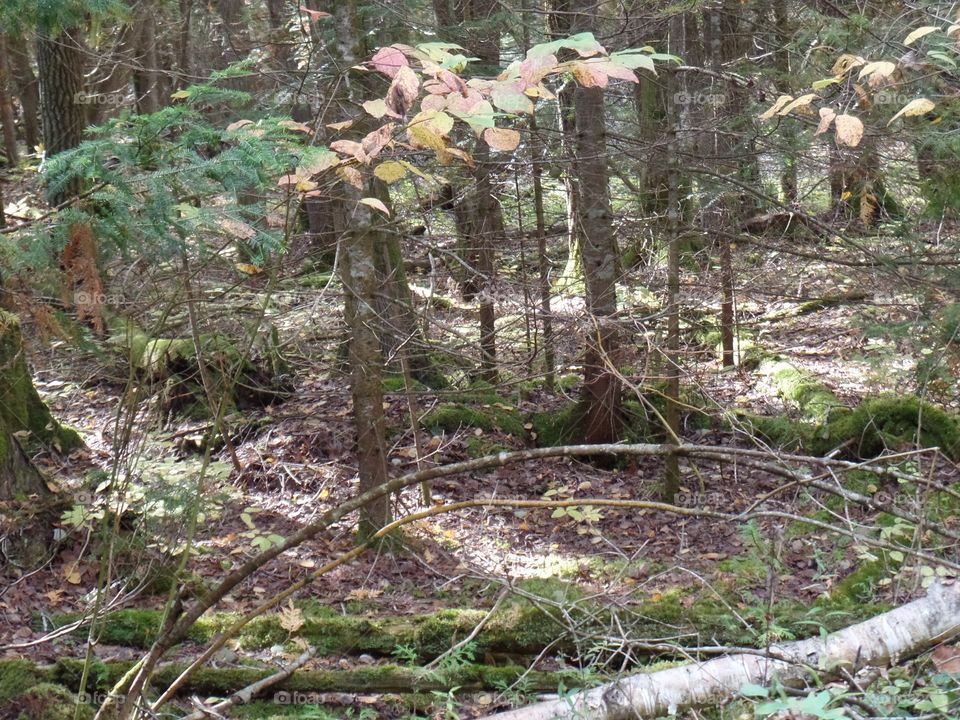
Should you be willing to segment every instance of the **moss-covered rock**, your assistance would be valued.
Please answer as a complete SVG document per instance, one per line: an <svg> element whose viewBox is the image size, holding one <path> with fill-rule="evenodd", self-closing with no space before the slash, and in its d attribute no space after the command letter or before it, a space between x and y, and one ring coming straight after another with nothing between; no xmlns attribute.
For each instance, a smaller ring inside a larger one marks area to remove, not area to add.
<svg viewBox="0 0 960 720"><path fill-rule="evenodd" d="M420 425L431 430L453 432L466 427L478 428L485 431L499 430L507 434L522 438L526 433L522 416L516 409L504 403L497 402L478 405L470 405L462 403L448 403L437 406L423 415L420 420Z"/></svg>
<svg viewBox="0 0 960 720"><path fill-rule="evenodd" d="M19 720L92 720L95 713L91 706L79 701L77 695L61 685L50 683L39 683L19 694L11 703L10 714L6 714L0 707L0 717L10 717Z"/></svg>
<svg viewBox="0 0 960 720"><path fill-rule="evenodd" d="M42 677L38 674L33 663L23 660L5 660L0 662L0 707L27 689L42 681Z"/></svg>

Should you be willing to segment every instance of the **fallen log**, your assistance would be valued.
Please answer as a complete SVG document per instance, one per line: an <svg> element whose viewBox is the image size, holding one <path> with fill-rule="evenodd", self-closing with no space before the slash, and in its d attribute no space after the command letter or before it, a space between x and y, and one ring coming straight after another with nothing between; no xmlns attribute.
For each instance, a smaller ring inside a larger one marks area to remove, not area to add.
<svg viewBox="0 0 960 720"><path fill-rule="evenodd" d="M915 655L960 633L960 583L950 585L934 584L925 597L827 636L771 646L768 651L732 655L655 672L633 675L587 691L482 718L487 720L632 720L672 715L685 708L705 705L731 698L746 684L769 685L774 678L783 684L796 686L812 681L815 673L823 678L835 676L842 671L853 673L865 667L882 667Z"/></svg>

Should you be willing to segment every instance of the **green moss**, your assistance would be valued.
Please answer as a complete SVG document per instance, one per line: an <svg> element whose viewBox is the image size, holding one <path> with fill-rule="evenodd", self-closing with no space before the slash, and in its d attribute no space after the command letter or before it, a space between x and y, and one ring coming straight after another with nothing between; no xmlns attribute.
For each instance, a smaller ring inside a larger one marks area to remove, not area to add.
<svg viewBox="0 0 960 720"><path fill-rule="evenodd" d="M863 563L832 588L827 597L821 604L825 604L837 607L858 607L874 601L877 584L880 580L888 577L888 569L882 559Z"/></svg>
<svg viewBox="0 0 960 720"><path fill-rule="evenodd" d="M583 408L578 402L572 402L557 410L551 411L534 413L531 417L537 445L543 447L552 447L564 445L574 442L583 419L584 413Z"/></svg>
<svg viewBox="0 0 960 720"><path fill-rule="evenodd" d="M467 454L472 458L477 458L509 451L511 449L500 443L494 442L483 436L469 436L466 441L467 449Z"/></svg>
<svg viewBox="0 0 960 720"><path fill-rule="evenodd" d="M19 720L91 720L95 714L93 708L88 705L77 702L77 696L61 685L49 683L39 683L26 690L17 697L15 703L15 708L10 708L15 714L7 715L0 710L0 714L4 717L15 717Z"/></svg>
<svg viewBox="0 0 960 720"><path fill-rule="evenodd" d="M5 660L0 662L0 706L41 681L40 677L37 673L33 664L24 660Z"/></svg>
<svg viewBox="0 0 960 720"><path fill-rule="evenodd" d="M25 441L28 451L51 447L57 451L65 453L83 444L77 432L56 422L36 390L26 362L19 320L14 316L0 309L0 428L12 433L25 432Z"/></svg>
<svg viewBox="0 0 960 720"><path fill-rule="evenodd" d="M471 427L489 431L498 430L522 438L526 433L523 419L518 411L498 402L497 404L485 404L481 406L473 406L460 403L443 404L432 409L421 418L420 425L433 431L441 431L454 432L465 427Z"/></svg>
<svg viewBox="0 0 960 720"><path fill-rule="evenodd" d="M383 388L385 392L399 393L406 392L407 386L403 375L385 375L383 381ZM428 386L417 380L410 380L410 392L422 392L428 390Z"/></svg>
<svg viewBox="0 0 960 720"><path fill-rule="evenodd" d="M828 419L832 411L842 405L833 392L817 379L784 360L770 360L759 363L757 374L767 377L775 393L784 400L795 405L806 420L819 423Z"/></svg>
<svg viewBox="0 0 960 720"><path fill-rule="evenodd" d="M949 457L954 460L960 459L960 428L956 418L943 410L914 396L901 397L887 395L865 400L853 411L842 415L829 423L825 440L834 445L845 444L857 457L873 457L888 449L897 449L917 443L923 447L938 447Z"/></svg>

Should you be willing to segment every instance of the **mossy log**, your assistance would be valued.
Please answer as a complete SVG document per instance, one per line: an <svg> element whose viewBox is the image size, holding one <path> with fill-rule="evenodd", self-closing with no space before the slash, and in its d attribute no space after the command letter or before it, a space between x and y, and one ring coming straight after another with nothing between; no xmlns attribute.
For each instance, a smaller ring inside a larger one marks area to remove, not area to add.
<svg viewBox="0 0 960 720"><path fill-rule="evenodd" d="M918 445L929 448L937 447L951 460L960 460L960 421L957 417L934 405L913 396L882 395L878 397L864 399L855 409L838 408L824 421L818 424L779 417L774 418L740 413L737 424L783 449L822 456L837 450L842 456L865 459L875 457L886 451L897 451Z"/></svg>
<svg viewBox="0 0 960 720"><path fill-rule="evenodd" d="M165 411L192 418L209 418L212 413L206 390L213 393L214 402L225 396L229 410L264 406L287 398L292 388L289 366L281 351L276 329L263 333L248 354L234 341L222 334L205 334L200 337L200 356L211 387L205 389L194 338L151 337L136 326L117 322L118 330L110 340L127 353L132 368L141 378L162 385L160 400Z"/></svg>
<svg viewBox="0 0 960 720"><path fill-rule="evenodd" d="M60 499L48 488L45 479L30 460L29 453L44 449L66 452L83 444L76 432L59 424L52 416L35 389L26 361L19 320L11 314L0 311L0 509L0 534L6 537L0 564L8 561L24 568L32 568L45 557L51 540L50 525L59 513Z"/></svg>
<svg viewBox="0 0 960 720"><path fill-rule="evenodd" d="M761 361L756 370L756 374L764 379L769 384L773 394L779 397L796 408L804 420L816 423L822 423L828 419L832 411L844 405L825 384L810 374L798 368L791 363L781 358L769 358Z"/></svg>

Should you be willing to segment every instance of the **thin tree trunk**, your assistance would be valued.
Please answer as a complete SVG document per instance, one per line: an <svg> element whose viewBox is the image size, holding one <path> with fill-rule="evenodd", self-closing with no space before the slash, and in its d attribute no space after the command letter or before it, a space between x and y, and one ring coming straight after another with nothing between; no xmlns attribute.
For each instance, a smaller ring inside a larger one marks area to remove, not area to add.
<svg viewBox="0 0 960 720"><path fill-rule="evenodd" d="M665 420L668 432L676 442L680 432L680 219L678 135L680 119L680 109L677 97L676 73L667 68L667 144L666 153L667 175L667 231L668 253L667 282L667 326L665 354L666 397ZM661 493L663 500L672 503L680 488L679 458L673 454L665 457L665 473ZM676 15L671 21L670 44L674 55L682 49L683 38L682 16Z"/></svg>

